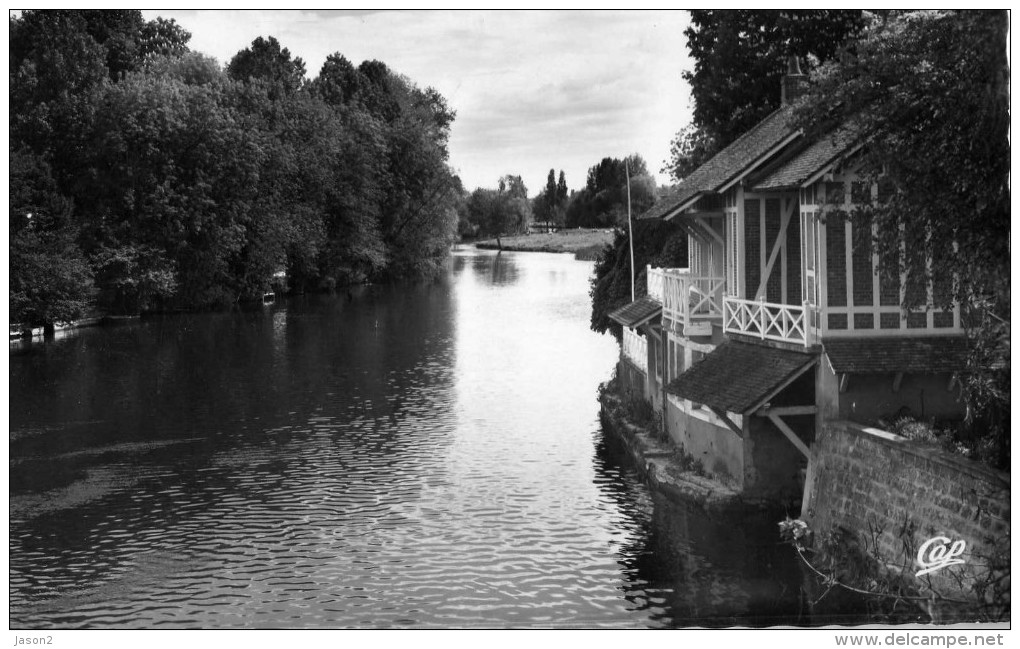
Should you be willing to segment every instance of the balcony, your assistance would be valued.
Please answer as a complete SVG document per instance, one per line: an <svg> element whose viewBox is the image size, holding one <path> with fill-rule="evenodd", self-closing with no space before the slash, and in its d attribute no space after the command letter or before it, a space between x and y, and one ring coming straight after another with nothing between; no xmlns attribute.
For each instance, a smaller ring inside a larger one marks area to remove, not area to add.
<svg viewBox="0 0 1020 649"><path fill-rule="evenodd" d="M688 269L664 269L647 267L648 294L663 303L662 325L688 336L711 335L712 324L721 322L723 318L723 295L725 287L725 277L693 276Z"/></svg>
<svg viewBox="0 0 1020 649"><path fill-rule="evenodd" d="M798 344L808 347L812 344L811 328L809 324L811 306L806 302L801 306L742 299L727 296L724 300L724 332L741 334L775 341Z"/></svg>
<svg viewBox="0 0 1020 649"><path fill-rule="evenodd" d="M648 352L647 343L647 339L628 327L624 327L622 341L621 341L623 356L639 369L647 374L647 356Z"/></svg>

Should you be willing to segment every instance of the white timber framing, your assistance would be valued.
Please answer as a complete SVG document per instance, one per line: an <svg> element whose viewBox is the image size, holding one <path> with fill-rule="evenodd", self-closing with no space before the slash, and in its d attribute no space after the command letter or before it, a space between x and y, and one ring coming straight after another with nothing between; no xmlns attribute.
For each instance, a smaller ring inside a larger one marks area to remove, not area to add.
<svg viewBox="0 0 1020 649"><path fill-rule="evenodd" d="M766 216L766 201L770 199L775 200L775 195L745 192L744 199L759 200L759 246L760 282L755 292L753 299L758 300L764 296L768 282L777 260L780 259L780 272L782 289L781 302L785 304L788 297L787 274L787 233L790 222L799 204L797 195L782 195L778 197L781 207L780 211L781 217L780 228L770 252L767 247Z"/></svg>
<svg viewBox="0 0 1020 649"><path fill-rule="evenodd" d="M854 289L854 266L862 261L854 256L854 234L851 219L835 221L831 218L838 211L853 212L856 205L853 201L853 183L861 178L854 169L833 171L831 165L825 174L817 173L802 185L802 189L807 189L811 183L824 181L843 184L843 202L838 204L819 201L814 242L817 256L815 272L815 281L817 286L818 334L824 337L867 337L924 336L961 335L963 331L959 305L955 304L952 309L944 312L952 315L951 326L935 327L935 315L942 312L934 308L933 284L929 281L926 288L928 306L925 310L924 327L910 327L902 305L906 303L908 276L904 271L900 274L898 303L894 305L883 305L879 254L874 246L866 263L870 266L871 302L858 302ZM828 264L830 238L827 232L829 228L842 228L831 239L843 248L844 277L829 277ZM829 300L830 279L845 285L846 299L843 305L830 305ZM846 321L845 328L829 329L829 315L845 315ZM896 314L900 322L897 327L882 327L882 317ZM868 314L870 326L859 328L855 316ZM877 200L877 184L870 187L872 200ZM900 254L905 255L905 238L901 233ZM807 276L802 259L802 280ZM872 234L877 233L877 224L872 224Z"/></svg>
<svg viewBox="0 0 1020 649"><path fill-rule="evenodd" d="M699 226L721 245L725 246L725 239L708 221L709 218L724 218L726 214L722 211L708 213L704 212L692 214L695 223Z"/></svg>
<svg viewBox="0 0 1020 649"><path fill-rule="evenodd" d="M708 243L709 241L706 233L692 225L692 223L685 218L681 218L674 222L691 237L702 242Z"/></svg>

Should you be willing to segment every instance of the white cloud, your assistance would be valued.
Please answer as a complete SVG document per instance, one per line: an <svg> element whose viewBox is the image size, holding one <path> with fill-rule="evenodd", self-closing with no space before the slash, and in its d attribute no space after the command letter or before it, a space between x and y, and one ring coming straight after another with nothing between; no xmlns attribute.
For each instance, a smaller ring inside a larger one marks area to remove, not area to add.
<svg viewBox="0 0 1020 649"><path fill-rule="evenodd" d="M258 36L274 36L305 63L310 77L315 77L327 55L338 51L356 64L368 59L378 59L422 86L435 86L458 113L450 141L451 164L458 169L466 187L494 186L498 177L509 172L522 175L533 196L543 185L549 168L564 169L571 189L581 188L589 168L603 158L640 153L655 173L667 156L671 137L690 120L688 91L680 72L690 66L683 34L688 18L682 11L590 11L397 11L369 12L287 11L146 11L146 17L173 17L193 34L192 48L217 58L223 64Z"/></svg>

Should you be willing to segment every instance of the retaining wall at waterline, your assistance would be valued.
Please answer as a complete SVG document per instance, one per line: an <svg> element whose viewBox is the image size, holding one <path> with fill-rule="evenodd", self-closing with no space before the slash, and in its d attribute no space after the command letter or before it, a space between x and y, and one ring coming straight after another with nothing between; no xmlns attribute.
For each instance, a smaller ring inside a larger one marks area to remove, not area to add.
<svg viewBox="0 0 1020 649"><path fill-rule="evenodd" d="M812 448L801 515L816 535L838 527L853 532L891 568L898 568L927 588L942 595L990 599L992 592L975 592L1004 586L1008 601L1010 530L1010 476L965 458L882 431L845 421L826 421ZM939 568L939 559L959 561ZM914 577L918 571L934 567L929 573Z"/></svg>

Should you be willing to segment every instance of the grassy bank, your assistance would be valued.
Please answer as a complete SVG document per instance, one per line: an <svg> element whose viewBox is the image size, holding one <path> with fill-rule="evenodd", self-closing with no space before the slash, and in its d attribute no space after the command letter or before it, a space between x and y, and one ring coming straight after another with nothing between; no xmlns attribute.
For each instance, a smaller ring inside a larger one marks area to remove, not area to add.
<svg viewBox="0 0 1020 649"><path fill-rule="evenodd" d="M567 253L572 253L581 259L593 259L604 246L611 243L614 235L612 229L574 229L555 232L501 237L502 250ZM495 238L476 242L477 247L485 249L499 249Z"/></svg>

